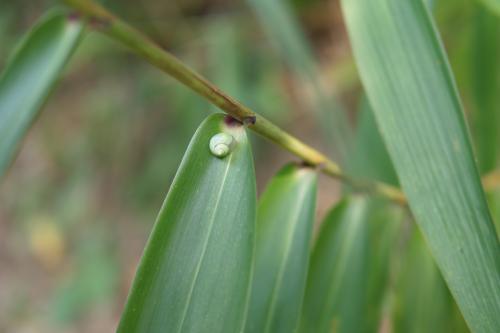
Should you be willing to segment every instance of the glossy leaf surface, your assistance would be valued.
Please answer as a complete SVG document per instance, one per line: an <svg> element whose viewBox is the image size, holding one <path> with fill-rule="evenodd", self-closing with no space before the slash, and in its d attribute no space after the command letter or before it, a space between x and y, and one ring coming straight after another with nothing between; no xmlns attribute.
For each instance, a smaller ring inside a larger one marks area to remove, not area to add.
<svg viewBox="0 0 500 333"><path fill-rule="evenodd" d="M369 199L360 197L345 198L327 216L322 225L312 254L299 332L376 332L381 315L381 308L388 276L389 253L393 246L400 222Z"/></svg>
<svg viewBox="0 0 500 333"><path fill-rule="evenodd" d="M357 125L354 142L354 148L350 156L349 163L349 170L350 174L356 177L364 179L373 179L388 183L397 186L400 184L384 143L381 137L374 118L373 111L364 95L360 102L357 120Z"/></svg>
<svg viewBox="0 0 500 333"><path fill-rule="evenodd" d="M343 0L342 4L351 41L363 84L375 113L376 119L413 213L421 229L435 259L470 328L476 332L497 332L500 322L500 247L486 202L475 163L461 106L447 60L428 12L422 1L402 0Z"/></svg>
<svg viewBox="0 0 500 333"><path fill-rule="evenodd" d="M500 0L479 0L487 9L498 16L500 16Z"/></svg>
<svg viewBox="0 0 500 333"><path fill-rule="evenodd" d="M401 268L395 283L396 287L393 318L394 332L406 332L410 333L425 332L468 332L467 326L458 310L454 301L418 230L413 228L410 238L402 249L403 255L399 257Z"/></svg>
<svg viewBox="0 0 500 333"><path fill-rule="evenodd" d="M0 78L0 176L4 173L11 162L21 141L29 127L37 115L51 90L63 71L65 65L78 44L84 26L75 19L70 19L66 14L54 11L43 17L24 38L10 59Z"/></svg>
<svg viewBox="0 0 500 333"><path fill-rule="evenodd" d="M256 203L255 178L251 151L244 128L233 122L228 125L223 115L216 114L207 118L197 131L191 141L162 207L140 263L119 327L119 332L238 332L243 329L247 308L251 279L254 247ZM226 133L234 138L230 154L220 159L212 154L209 147L210 138L219 133Z"/></svg>
<svg viewBox="0 0 500 333"><path fill-rule="evenodd" d="M315 212L317 184L317 176L314 170L293 165L288 165L281 170L271 181L259 201L257 223L257 237L256 264L252 287L252 292L247 323L245 332L293 332L297 325L304 293L309 257L310 244Z"/></svg>

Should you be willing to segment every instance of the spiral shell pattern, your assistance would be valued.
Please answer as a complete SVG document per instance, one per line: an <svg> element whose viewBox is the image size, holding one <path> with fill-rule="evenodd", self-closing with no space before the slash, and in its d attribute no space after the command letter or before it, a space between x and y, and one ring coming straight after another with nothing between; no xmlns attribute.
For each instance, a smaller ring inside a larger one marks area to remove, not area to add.
<svg viewBox="0 0 500 333"><path fill-rule="evenodd" d="M230 153L234 143L234 138L230 134L224 133L219 133L211 137L209 145L210 151L213 155L217 157L222 158L226 156Z"/></svg>

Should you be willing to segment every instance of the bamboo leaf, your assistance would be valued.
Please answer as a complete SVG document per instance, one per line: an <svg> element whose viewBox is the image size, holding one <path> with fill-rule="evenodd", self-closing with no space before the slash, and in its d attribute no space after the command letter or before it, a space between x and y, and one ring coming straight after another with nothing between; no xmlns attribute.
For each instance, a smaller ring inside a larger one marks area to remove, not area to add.
<svg viewBox="0 0 500 333"><path fill-rule="evenodd" d="M254 171L251 150L243 126L227 120L219 113L207 118L194 135L172 184L142 257L118 330L122 332L240 332L244 325L250 288L254 245L256 200ZM213 155L210 149L222 153L224 146L209 147L209 142L217 133L223 133L221 143L229 143L228 134L234 141L229 146L231 150L227 156L220 158Z"/></svg>
<svg viewBox="0 0 500 333"><path fill-rule="evenodd" d="M388 210L381 210L379 204L362 197L346 198L328 214L323 223L312 254L299 332L377 332L381 311L381 306L387 283L388 275L389 254L394 244L395 237L400 224Z"/></svg>
<svg viewBox="0 0 500 333"><path fill-rule="evenodd" d="M435 6L436 0L423 0L425 5L426 5L430 12L432 12Z"/></svg>
<svg viewBox="0 0 500 333"><path fill-rule="evenodd" d="M243 68L242 53L242 46L240 42L240 32L237 27L231 19L223 17L224 18L217 18L208 28L205 35L210 66L210 72L208 76L216 85L238 100L243 100L245 89L244 82L244 77L241 69ZM213 111L217 111L217 106L209 106ZM228 25L235 28L228 29Z"/></svg>
<svg viewBox="0 0 500 333"><path fill-rule="evenodd" d="M497 16L500 15L500 0L479 0L481 3L493 13L497 15Z"/></svg>
<svg viewBox="0 0 500 333"><path fill-rule="evenodd" d="M313 108L324 137L338 155L340 161L345 159L352 143L352 131L345 112L338 101L334 97L333 92L326 92L319 82L319 73L316 66L312 47L308 44L307 39L291 9L285 1L281 0L270 1L266 0L247 0L248 4L253 8L266 32L287 64L302 81L312 89L314 101Z"/></svg>
<svg viewBox="0 0 500 333"><path fill-rule="evenodd" d="M78 44L84 26L78 20L70 19L64 14L58 11L53 11L44 16L25 37L12 56L0 78L0 176L5 172L14 156L20 142L41 108L48 95L59 77L66 63Z"/></svg>
<svg viewBox="0 0 500 333"><path fill-rule="evenodd" d="M245 332L293 332L296 328L302 302L308 266L310 242L316 204L317 176L314 170L293 165L287 165L273 178L259 201L257 220L257 245L255 274L253 278L252 292L247 323Z"/></svg>
<svg viewBox="0 0 500 333"><path fill-rule="evenodd" d="M459 312L453 299L418 230L414 229L405 252L401 259L402 266L396 282L395 303L393 317L394 332L468 332L467 326Z"/></svg>
<svg viewBox="0 0 500 333"><path fill-rule="evenodd" d="M215 18L210 24L206 32L206 43L209 67L208 77L221 89L225 91L230 95L253 109L260 110L264 116L278 121L287 115L291 109L277 82L281 73L272 61L260 54L260 50L249 43L250 37L245 34L247 27L241 28L242 20L223 16ZM233 27L228 30L228 26ZM210 107L215 110L215 106Z"/></svg>
<svg viewBox="0 0 500 333"><path fill-rule="evenodd" d="M354 279L348 276L342 277L347 281L342 288L344 295L348 295L351 304L357 304L356 307L334 310L334 316L339 330L346 332L358 329L364 332L374 332L378 330L380 320L383 315L383 305L386 298L391 258L390 254L395 246L395 242L398 237L398 232L401 228L402 211L383 200L369 199L367 205L365 216L367 226L358 229L360 233L368 233L368 237L359 237L364 243L356 244L352 246L364 248L361 256L352 259L349 264L354 266L358 265L358 271L364 271L364 278ZM397 186L399 182L390 158L377 128L372 110L366 97L360 99L354 143L354 147L349 159L349 172L356 177L383 181ZM337 238L341 243L344 236L339 234ZM318 291L316 297L324 297ZM343 300L339 299L337 303L342 304ZM337 270L337 274L342 274L341 270ZM362 289L364 293L357 292ZM324 320L332 320L332 317ZM341 294L335 296L340 298ZM325 254L316 254L320 256Z"/></svg>
<svg viewBox="0 0 500 333"><path fill-rule="evenodd" d="M396 207L384 200L377 200L371 199L369 203L368 218L368 242L364 260L368 270L365 280L358 279L367 284L367 292L364 300L365 304L363 309L364 319L364 332L378 332L385 314L384 307L388 296L393 260L393 254L397 247L406 213L398 207ZM350 318L353 320L360 320L353 314Z"/></svg>
<svg viewBox="0 0 500 333"><path fill-rule="evenodd" d="M477 12L474 18L474 31L472 43L472 56L471 63L472 67L473 99L475 103L475 109L472 114L474 135L476 139L476 148L479 165L482 172L487 172L495 169L500 149L500 99L498 95L500 88L500 63L498 60L500 57L500 44L499 40L500 32L500 19L484 10L483 8L478 8Z"/></svg>
<svg viewBox="0 0 500 333"><path fill-rule="evenodd" d="M373 112L366 97L363 97L360 102L357 125L354 141L354 148L350 155L349 164L349 170L350 174L357 177L382 181L393 185L398 186L399 182L390 158L384 143L381 137L374 118Z"/></svg>
<svg viewBox="0 0 500 333"><path fill-rule="evenodd" d="M343 0L342 4L350 37L362 80L375 113L376 119L413 213L422 231L435 259L470 328L476 332L496 332L500 326L500 247L486 202L473 156L461 107L447 61L428 13L422 1L402 0Z"/></svg>

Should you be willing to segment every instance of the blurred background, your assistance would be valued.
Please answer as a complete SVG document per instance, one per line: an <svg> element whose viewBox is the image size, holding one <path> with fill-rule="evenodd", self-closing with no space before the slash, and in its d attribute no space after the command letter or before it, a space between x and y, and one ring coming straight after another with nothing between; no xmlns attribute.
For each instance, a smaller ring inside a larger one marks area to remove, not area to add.
<svg viewBox="0 0 500 333"><path fill-rule="evenodd" d="M23 145L16 160L0 184L0 332L108 332L115 328L141 253L156 216L192 134L208 113L216 110L194 94L108 38L88 32ZM359 111L368 108L357 73L337 0L238 1L220 0L109 0L102 3L233 96L295 135L332 156L347 167L352 161L363 157L356 134L362 119ZM481 136L474 124L474 112L481 102L481 86L490 74L481 73L483 55L498 56L498 45L479 36L478 31L494 20L471 0L438 0L430 3L445 45L470 122L473 137ZM0 71L22 35L47 10L57 5L57 1L1 1L0 6ZM252 135L259 192L270 177L286 162L295 158L274 145ZM340 188L338 182L322 176L317 213L318 221L338 198ZM386 181L397 184L395 177Z"/></svg>

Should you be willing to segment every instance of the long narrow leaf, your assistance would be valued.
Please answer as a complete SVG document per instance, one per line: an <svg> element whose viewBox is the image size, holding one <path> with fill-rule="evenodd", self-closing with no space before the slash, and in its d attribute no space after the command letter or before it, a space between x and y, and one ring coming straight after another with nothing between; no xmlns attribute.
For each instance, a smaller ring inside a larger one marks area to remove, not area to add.
<svg viewBox="0 0 500 333"><path fill-rule="evenodd" d="M423 0L425 4L431 13L432 11L433 10L435 6L435 2L437 1L434 0Z"/></svg>
<svg viewBox="0 0 500 333"><path fill-rule="evenodd" d="M246 328L246 332L272 333L270 332L293 332L297 325L305 287L311 236L314 220L317 180L317 176L314 170L288 165L281 170L271 181L259 202L257 222L257 243L255 275L253 279L251 300Z"/></svg>
<svg viewBox="0 0 500 333"><path fill-rule="evenodd" d="M352 143L352 130L347 119L345 112L338 101L334 97L333 92L326 92L319 82L319 73L316 66L312 48L308 43L306 37L293 13L286 2L282 0L246 0L255 11L266 32L287 64L302 81L312 89L314 101L314 109L318 123L323 131L324 137L342 162L345 159Z"/></svg>
<svg viewBox="0 0 500 333"><path fill-rule="evenodd" d="M490 10L490 11L498 16L500 15L500 0L479 0L484 6Z"/></svg>
<svg viewBox="0 0 500 333"><path fill-rule="evenodd" d="M198 129L188 148L162 208L145 250L119 326L119 332L240 332L244 325L250 288L254 245L256 200L254 171L251 150L243 127L232 122L226 123L221 113L209 117ZM233 138L234 142L228 145L232 151L222 159L212 154L209 145L212 137L219 133L225 133Z"/></svg>
<svg viewBox="0 0 500 333"><path fill-rule="evenodd" d="M11 58L0 78L0 176L5 172L14 156L20 142L41 108L52 88L59 77L66 63L78 44L84 26L79 22L60 12L51 12L42 18L37 24L26 36Z"/></svg>
<svg viewBox="0 0 500 333"><path fill-rule="evenodd" d="M430 249L470 328L477 332L496 332L500 326L500 248L481 185L471 148L461 106L446 58L427 10L422 1L404 0L343 0L342 4L353 48L363 83L375 112L378 123L413 213L422 230Z"/></svg>
<svg viewBox="0 0 500 333"><path fill-rule="evenodd" d="M399 222L385 213L375 218L375 206L367 198L353 197L343 201L330 212L323 223L312 254L299 332L376 332L381 313L381 306L388 276L389 255L397 233Z"/></svg>
<svg viewBox="0 0 500 333"><path fill-rule="evenodd" d="M210 71L208 77L219 87L235 98L243 101L244 93L245 89L244 84L245 83L242 71L244 65L242 59L242 50L239 44L240 32L237 27L229 29L227 27L236 23L228 18L217 18L209 27L206 32L206 41L208 52L208 56L210 63ZM216 111L218 107L210 106L212 110Z"/></svg>
<svg viewBox="0 0 500 333"><path fill-rule="evenodd" d="M472 43L472 70L473 96L476 108L473 113L473 130L476 141L476 148L479 165L482 172L487 172L493 170L496 166L497 159L500 152L500 98L499 94L500 88L500 18L491 14L482 8L478 8L474 21L474 31Z"/></svg>
<svg viewBox="0 0 500 333"><path fill-rule="evenodd" d="M385 314L385 305L389 291L393 260L393 254L397 248L398 243L406 216L406 212L399 208L384 200L380 200L371 199L369 203L369 208L367 212L368 218L368 242L364 260L367 266L368 273L364 281L362 278L360 282L368 284L366 288L367 292L363 299L365 303L363 309L363 332L378 332L382 324ZM355 315L351 315L351 320L359 320Z"/></svg>
<svg viewBox="0 0 500 333"><path fill-rule="evenodd" d="M381 137L374 118L373 112L366 97L363 97L360 102L358 114L357 126L354 141L354 147L349 159L349 171L351 175L361 178L374 179L395 185L399 184L395 170L384 143Z"/></svg>
<svg viewBox="0 0 500 333"><path fill-rule="evenodd" d="M365 243L352 245L365 249L360 257L355 260L350 261L350 265L357 265L366 271L362 278L343 277L349 282L344 288L344 293L337 293L336 298L348 293L351 303L358 302L357 308L350 308L351 314L347 311L334 310L338 329L345 332L357 329L363 332L377 332L382 318L385 314L384 307L388 292L389 273L392 257L390 253L394 250L396 241L402 225L403 212L386 201L372 199L367 202L368 207L365 212L366 226L359 229L360 233L366 232L369 236L361 238ZM356 177L380 180L397 186L399 182L391 160L386 149L376 124L372 110L365 95L360 99L354 143L354 147L349 160L349 172ZM340 234L336 236L341 243L344 236ZM342 270L338 270L336 274L342 274ZM315 255L325 255L316 252ZM357 292L360 290L366 291L363 293ZM322 297L318 291L317 296ZM342 300L336 301L341 304Z"/></svg>
<svg viewBox="0 0 500 333"><path fill-rule="evenodd" d="M401 259L401 267L396 283L395 304L393 318L395 332L415 333L420 332L468 332L467 328L445 283L418 230L414 229L405 252Z"/></svg>

